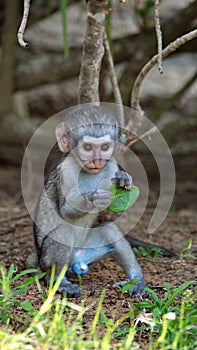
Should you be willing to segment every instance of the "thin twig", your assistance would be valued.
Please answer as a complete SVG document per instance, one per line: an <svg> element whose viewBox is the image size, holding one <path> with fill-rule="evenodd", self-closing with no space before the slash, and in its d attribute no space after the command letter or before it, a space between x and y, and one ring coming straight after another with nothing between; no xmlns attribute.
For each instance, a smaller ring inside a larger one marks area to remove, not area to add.
<svg viewBox="0 0 197 350"><path fill-rule="evenodd" d="M157 62L158 58L158 54L154 56L153 56L142 69L138 75L134 83L132 91L131 100L131 107L137 110L138 111L142 110L141 109L139 102L139 95L141 86L144 79L151 69ZM197 29L194 30L182 36L169 44L166 48L162 50L162 58L164 58L171 54L172 52L176 51L179 47L183 45L187 42L197 37Z"/></svg>
<svg viewBox="0 0 197 350"><path fill-rule="evenodd" d="M158 67L160 74L163 74L162 61L162 34L160 24L159 7L159 0L155 0L155 27L157 39L158 49Z"/></svg>
<svg viewBox="0 0 197 350"><path fill-rule="evenodd" d="M131 96L131 107L135 109L138 113L139 111L140 119L142 122L143 111L139 103L139 95L141 86L144 79L154 65L157 63L158 59L158 54L154 56L153 56L142 69L138 75L134 83ZM169 44L166 48L162 50L162 58L166 57L183 45L187 42L197 37L197 29L194 30L182 36ZM146 136L148 136L154 132L157 129L153 127L143 135L136 138L129 143L130 146ZM125 128L130 130L130 127L132 123L132 120L130 120ZM136 135L136 131L135 129L135 133Z"/></svg>
<svg viewBox="0 0 197 350"><path fill-rule="evenodd" d="M119 88L117 79L114 65L112 56L111 54L109 42L107 37L106 30L104 33L104 43L106 64L108 69L111 81L113 91L114 99L115 103L119 105L119 116L121 124L122 126L126 125L124 123L124 112L122 99L121 94Z"/></svg>
<svg viewBox="0 0 197 350"><path fill-rule="evenodd" d="M24 34L27 23L28 18L29 14L30 6L30 0L24 0L24 10L22 19L21 24L18 31L17 35L19 44L23 47L27 49L31 46L26 42L24 40Z"/></svg>
<svg viewBox="0 0 197 350"><path fill-rule="evenodd" d="M141 140L147 136L150 137L152 133L153 134L157 129L155 126L153 127L140 136L138 136L132 140L126 145L127 147L128 148L129 148L139 141L140 140Z"/></svg>

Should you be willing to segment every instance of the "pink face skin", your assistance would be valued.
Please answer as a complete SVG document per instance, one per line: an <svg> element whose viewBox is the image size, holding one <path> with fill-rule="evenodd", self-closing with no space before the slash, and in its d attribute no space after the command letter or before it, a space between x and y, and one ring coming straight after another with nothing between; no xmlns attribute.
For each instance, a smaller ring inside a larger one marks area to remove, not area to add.
<svg viewBox="0 0 197 350"><path fill-rule="evenodd" d="M99 173L105 166L107 162L112 156L114 149L114 142L111 138L109 134L104 135L104 136L96 138L97 137L86 136L81 140L79 142L77 148L77 153L81 163L83 167L88 173L95 174Z"/></svg>

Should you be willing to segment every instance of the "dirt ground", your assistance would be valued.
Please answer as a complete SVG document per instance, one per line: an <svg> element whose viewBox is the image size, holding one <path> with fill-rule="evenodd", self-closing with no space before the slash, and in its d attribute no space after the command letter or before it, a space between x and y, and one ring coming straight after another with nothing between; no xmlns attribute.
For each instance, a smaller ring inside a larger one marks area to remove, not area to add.
<svg viewBox="0 0 197 350"><path fill-rule="evenodd" d="M177 174L177 182L175 198L172 208L165 221L154 235L148 237L147 230L147 226L154 208L154 203L159 187L158 183L153 174L151 181L155 188L151 192L149 205L142 218L132 231L132 235L139 239L162 245L176 253L176 257L171 258L159 256L154 259L150 256L143 257L139 255L138 259L144 272L144 276L148 286L154 289L158 295L162 297L165 293L164 284L167 283L177 286L186 281L197 278L197 260L187 259L181 262L180 259L180 253L183 246L189 238L192 238L192 246L190 250L191 254L196 255L197 251L197 207L196 186L197 170L196 166L197 162L197 156L185 157L175 159L176 170ZM32 223L30 217L28 216L22 199L20 187L20 169L11 167L0 167L0 259L8 268L13 262L19 271L25 268L24 263L26 257L32 250L33 245L32 228ZM83 294L81 298L86 300L84 304L89 305L93 302L98 300L102 290L106 288L106 296L104 302L103 309L107 316L116 315L115 317L118 318L131 310L134 299L125 294L121 294L111 286L116 281L125 279L122 268L115 263L111 257L99 262L92 266L89 273L83 277ZM27 295L22 295L21 298L29 299L35 308L39 308L42 302L36 283L29 288ZM97 304L94 305L84 317L84 329L88 329L96 308ZM21 318L21 309L16 308L15 311L17 318ZM19 327L24 327L19 323L14 325L15 330ZM41 282L44 289L44 282ZM147 348L144 344L143 349ZM79 299L76 303L80 303Z"/></svg>

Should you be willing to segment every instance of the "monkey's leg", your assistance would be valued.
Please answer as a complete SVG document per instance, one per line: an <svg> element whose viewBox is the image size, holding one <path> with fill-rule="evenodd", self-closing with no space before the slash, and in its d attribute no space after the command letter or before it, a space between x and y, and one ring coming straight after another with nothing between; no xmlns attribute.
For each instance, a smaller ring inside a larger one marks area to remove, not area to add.
<svg viewBox="0 0 197 350"><path fill-rule="evenodd" d="M130 289L129 294L132 295L132 294L141 296L147 293L145 291L146 285L143 276L141 268L137 261L137 260L130 245L123 235L122 236L122 237L112 242L114 256L124 269L130 281L135 280L136 282L133 288ZM108 230L107 234L108 240L110 236L110 231L111 233L111 239L116 236L119 237L121 233L119 229L116 225L112 224L110 230ZM114 284L116 285L122 285L126 282L124 281L122 282L118 282Z"/></svg>
<svg viewBox="0 0 197 350"><path fill-rule="evenodd" d="M173 252L167 249L162 246L160 246L150 243L142 241L132 237L133 236L126 235L125 237L128 242L130 243L131 247L138 247L142 246L142 247L150 249L157 248L161 250L161 253L163 256L172 257L177 255Z"/></svg>
<svg viewBox="0 0 197 350"><path fill-rule="evenodd" d="M42 246L40 250L39 265L43 271L47 271L47 280L49 283L51 271L52 266L55 265L55 281L57 280L60 273L62 269L65 265L69 266L70 260L72 255L73 247L73 243L71 237L75 238L74 237L69 230L65 224L65 227L58 228L44 238ZM65 275L58 288L58 292L69 297L79 297L81 293L81 289L78 285L71 283ZM65 230L64 234L64 238L62 238L63 230ZM67 245L64 244L67 242Z"/></svg>
<svg viewBox="0 0 197 350"><path fill-rule="evenodd" d="M124 237L122 233L119 229L115 224L111 223L105 226L103 225L98 226L90 231L89 238L86 244L86 248L80 250L76 250L74 256L73 267L78 266L84 266L90 264L101 259L109 253L113 253L117 260L121 264L130 280L136 280L136 283L133 288L129 291L130 295L134 294L139 295L145 294L144 288L146 287L143 277L141 269L130 246L128 242ZM117 285L119 284L124 285L125 281L116 283ZM79 269L79 273L83 274Z"/></svg>

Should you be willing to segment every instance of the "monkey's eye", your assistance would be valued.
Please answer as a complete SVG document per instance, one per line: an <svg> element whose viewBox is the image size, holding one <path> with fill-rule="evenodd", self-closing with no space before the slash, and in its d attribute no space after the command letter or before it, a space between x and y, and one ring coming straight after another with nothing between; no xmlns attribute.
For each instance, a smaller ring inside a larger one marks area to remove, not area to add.
<svg viewBox="0 0 197 350"><path fill-rule="evenodd" d="M106 143L102 145L101 148L102 151L107 151L109 148L109 144Z"/></svg>
<svg viewBox="0 0 197 350"><path fill-rule="evenodd" d="M89 143L85 144L84 143L83 149L84 147L85 151L91 151L92 149L92 148L91 144L87 144Z"/></svg>

